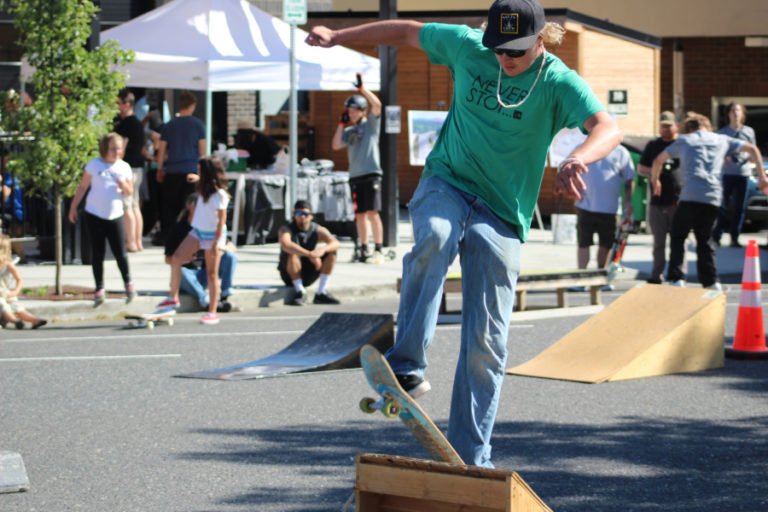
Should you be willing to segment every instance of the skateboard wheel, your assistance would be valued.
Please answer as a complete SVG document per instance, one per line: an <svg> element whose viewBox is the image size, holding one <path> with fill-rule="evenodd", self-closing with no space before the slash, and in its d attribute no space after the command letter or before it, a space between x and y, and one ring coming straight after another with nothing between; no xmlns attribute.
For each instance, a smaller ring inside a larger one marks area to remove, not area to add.
<svg viewBox="0 0 768 512"><path fill-rule="evenodd" d="M370 414L376 411L371 406L375 401L375 399L369 397L365 397L359 402L359 406L361 410L365 413Z"/></svg>
<svg viewBox="0 0 768 512"><path fill-rule="evenodd" d="M386 417L390 418L394 418L398 416L401 412L400 405L396 402L388 400L383 403L382 412Z"/></svg>
<svg viewBox="0 0 768 512"><path fill-rule="evenodd" d="M396 252L395 251L390 249L387 254L387 256L390 260L394 260L396 256Z"/></svg>

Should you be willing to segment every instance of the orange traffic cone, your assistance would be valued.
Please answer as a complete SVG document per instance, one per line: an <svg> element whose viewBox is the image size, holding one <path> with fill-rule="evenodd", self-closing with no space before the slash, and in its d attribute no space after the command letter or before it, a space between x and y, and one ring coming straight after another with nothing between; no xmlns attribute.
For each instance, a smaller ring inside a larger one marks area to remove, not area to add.
<svg viewBox="0 0 768 512"><path fill-rule="evenodd" d="M735 336L732 348L726 350L726 356L733 358L746 359L763 359L768 357L763 321L759 254L759 250L755 240L749 240L746 253L742 279L741 292Z"/></svg>

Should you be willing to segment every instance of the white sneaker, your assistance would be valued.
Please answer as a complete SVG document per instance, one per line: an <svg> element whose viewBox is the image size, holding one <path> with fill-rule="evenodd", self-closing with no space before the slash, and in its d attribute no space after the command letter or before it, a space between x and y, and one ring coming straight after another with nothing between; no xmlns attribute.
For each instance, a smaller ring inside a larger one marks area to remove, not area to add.
<svg viewBox="0 0 768 512"><path fill-rule="evenodd" d="M719 282L715 282L715 283L705 288L712 290L721 291L723 290L722 284Z"/></svg>
<svg viewBox="0 0 768 512"><path fill-rule="evenodd" d="M381 251L374 251L374 252L370 259L369 258L370 263L375 264L382 264L384 261L384 257Z"/></svg>
<svg viewBox="0 0 768 512"><path fill-rule="evenodd" d="M672 286L679 287L685 287L686 284L685 280L679 280L675 281L670 281L668 284Z"/></svg>

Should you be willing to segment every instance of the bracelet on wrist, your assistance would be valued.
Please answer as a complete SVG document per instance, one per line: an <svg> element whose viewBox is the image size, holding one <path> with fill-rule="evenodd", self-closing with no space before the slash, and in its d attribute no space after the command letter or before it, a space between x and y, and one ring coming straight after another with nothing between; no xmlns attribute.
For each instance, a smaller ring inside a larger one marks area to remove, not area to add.
<svg viewBox="0 0 768 512"><path fill-rule="evenodd" d="M578 158L572 157L571 158L567 158L561 162L559 166L558 167L558 173L569 163L576 162L582 165L584 165L582 160Z"/></svg>

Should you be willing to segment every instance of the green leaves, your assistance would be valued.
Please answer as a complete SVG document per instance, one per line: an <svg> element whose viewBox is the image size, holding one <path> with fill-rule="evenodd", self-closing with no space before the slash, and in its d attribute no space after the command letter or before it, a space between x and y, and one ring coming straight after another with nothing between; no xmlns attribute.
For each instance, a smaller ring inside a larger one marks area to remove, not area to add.
<svg viewBox="0 0 768 512"><path fill-rule="evenodd" d="M4 130L28 131L36 140L25 144L25 150L12 162L20 178L26 182L28 193L35 190L43 192L54 189L66 195L74 193L85 163L96 155L98 139L111 129L113 119L117 112L116 98L119 91L124 85L124 77L114 69L131 61L134 52L122 50L115 41L109 41L89 53L84 47L91 33L90 23L97 9L90 0L9 0L14 23L20 34L19 44L23 47L27 62L36 70L30 81L36 99L32 106L19 110L11 98L0 98L3 111L0 115Z"/></svg>

